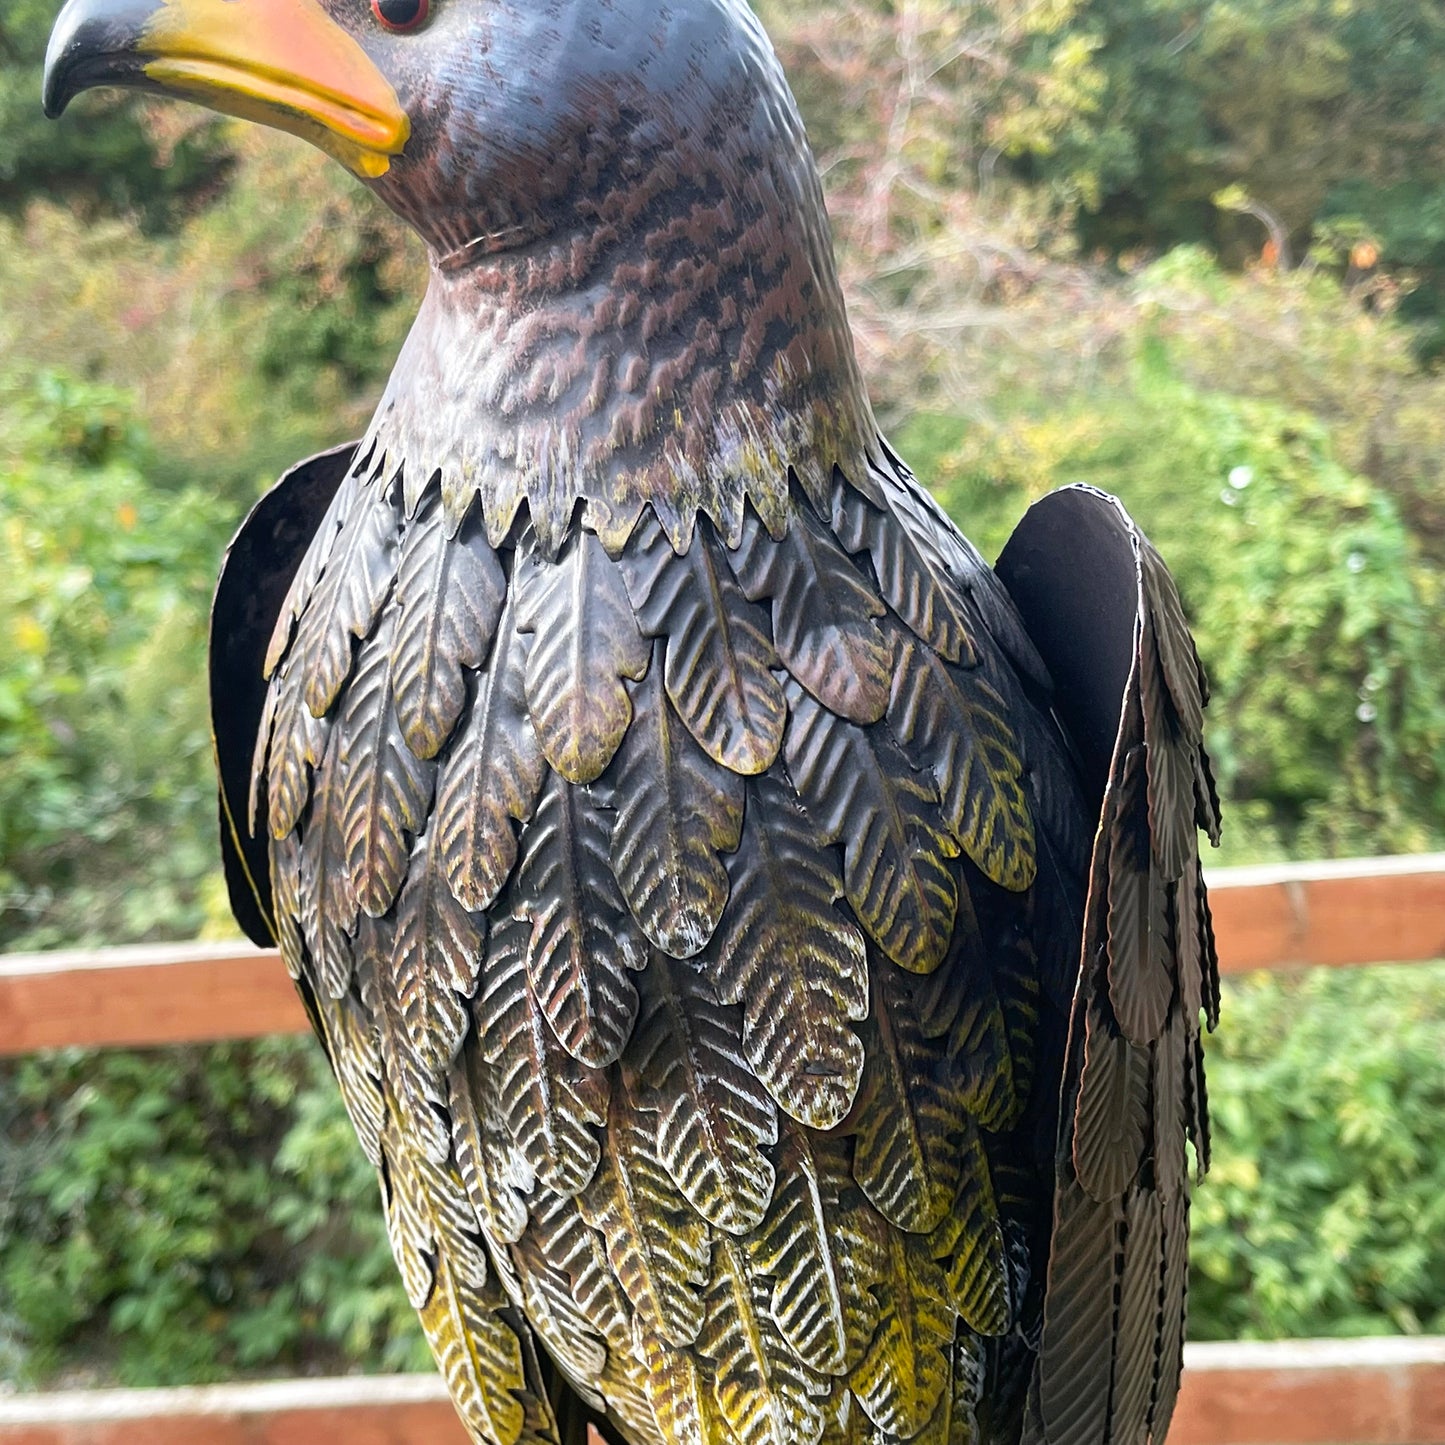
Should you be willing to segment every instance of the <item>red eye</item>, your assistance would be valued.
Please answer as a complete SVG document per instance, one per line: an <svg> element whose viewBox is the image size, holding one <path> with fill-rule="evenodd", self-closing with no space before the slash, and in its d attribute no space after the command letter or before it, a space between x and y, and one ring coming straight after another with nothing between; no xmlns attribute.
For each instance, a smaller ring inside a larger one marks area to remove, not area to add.
<svg viewBox="0 0 1445 1445"><path fill-rule="evenodd" d="M371 0L371 8L374 15L383 27L394 32L406 32L419 28L429 17L431 0Z"/></svg>

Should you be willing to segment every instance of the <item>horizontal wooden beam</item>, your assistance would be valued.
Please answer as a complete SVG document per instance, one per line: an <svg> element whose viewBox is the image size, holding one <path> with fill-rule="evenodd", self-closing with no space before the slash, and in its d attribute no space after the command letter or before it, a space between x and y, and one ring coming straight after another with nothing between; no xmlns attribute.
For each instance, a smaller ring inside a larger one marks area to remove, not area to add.
<svg viewBox="0 0 1445 1445"><path fill-rule="evenodd" d="M1445 1336L1186 1345L1184 1382L1168 1445L1445 1445Z"/></svg>
<svg viewBox="0 0 1445 1445"><path fill-rule="evenodd" d="M0 956L0 1057L68 1045L135 1047L306 1032L306 1022L289 980L273 953L238 942L135 946L97 950ZM1445 957L1445 853L1412 857L1216 870L1209 877L1222 967L1228 974L1260 969L1418 961Z"/></svg>
<svg viewBox="0 0 1445 1445"><path fill-rule="evenodd" d="M1445 854L1330 861L1215 870L1207 874L1222 967L1227 974L1267 969L1426 961L1445 957Z"/></svg>
<svg viewBox="0 0 1445 1445"><path fill-rule="evenodd" d="M233 942L127 946L103 949L0 956L0 1057L71 1045L129 1047L251 1038L273 1034L306 1032L308 1025L290 978L273 950L261 951L242 941Z"/></svg>
<svg viewBox="0 0 1445 1445"><path fill-rule="evenodd" d="M286 1381L148 1390L71 1391L0 1399L0 1445L331 1445L465 1445L466 1437L438 1376L418 1375Z"/></svg>
<svg viewBox="0 0 1445 1445"><path fill-rule="evenodd" d="M1185 1383L1169 1438L1172 1445L1437 1445L1445 1440L1445 1339L1429 1338L1187 1346ZM313 1445L343 1440L348 1445L464 1445L465 1436L436 1376L392 1376L227 1385L169 1390L104 1390L0 1398L0 1445Z"/></svg>

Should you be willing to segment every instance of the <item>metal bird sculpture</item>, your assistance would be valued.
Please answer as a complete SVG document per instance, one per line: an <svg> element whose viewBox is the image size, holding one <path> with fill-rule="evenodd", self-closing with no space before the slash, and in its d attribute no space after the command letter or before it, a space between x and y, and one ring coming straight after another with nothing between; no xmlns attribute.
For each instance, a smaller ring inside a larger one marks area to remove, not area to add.
<svg viewBox="0 0 1445 1445"><path fill-rule="evenodd" d="M215 607L212 688L227 870L238 919L259 943L279 942L379 1181L399 1270L468 1430L491 1445L573 1445L590 1425L630 1445L1160 1441L1176 1400L1184 1319L1189 1163L1208 1157L1199 1021L1217 1010L1217 975L1195 827L1216 833L1218 806L1200 739L1206 686L1169 573L1117 503L1090 488L1062 491L1031 509L992 571L878 435L851 346L818 180L790 92L743 0L69 0L50 43L45 100L53 114L87 86L122 84L182 97L303 135L343 162L422 236L432 261L427 295L366 437L291 470L251 515L229 552Z"/></svg>

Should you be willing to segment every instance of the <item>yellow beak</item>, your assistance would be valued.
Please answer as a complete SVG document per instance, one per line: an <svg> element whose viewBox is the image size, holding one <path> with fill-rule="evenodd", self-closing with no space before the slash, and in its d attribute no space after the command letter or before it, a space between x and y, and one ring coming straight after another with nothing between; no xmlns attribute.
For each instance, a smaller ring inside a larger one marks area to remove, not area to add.
<svg viewBox="0 0 1445 1445"><path fill-rule="evenodd" d="M105 84L136 86L196 101L221 112L267 124L308 139L363 178L383 175L410 135L410 123L393 89L358 42L332 20L315 0L69 0L52 33L46 63L44 94L47 113L57 116L78 91Z"/></svg>

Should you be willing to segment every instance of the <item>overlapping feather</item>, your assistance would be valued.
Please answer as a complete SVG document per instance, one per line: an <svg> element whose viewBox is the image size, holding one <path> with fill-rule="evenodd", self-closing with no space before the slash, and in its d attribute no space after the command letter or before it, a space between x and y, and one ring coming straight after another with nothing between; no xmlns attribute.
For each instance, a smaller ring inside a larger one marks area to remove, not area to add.
<svg viewBox="0 0 1445 1445"><path fill-rule="evenodd" d="M884 606L843 550L826 534L807 506L796 506L785 538L775 542L752 511L748 512L739 546L730 559L733 571L750 601L768 600L771 604L772 638L779 659L790 674L825 709L854 723L867 724L880 720L887 706L891 658L889 645L875 619L884 615Z"/></svg>
<svg viewBox="0 0 1445 1445"><path fill-rule="evenodd" d="M721 1001L743 1006L742 1046L750 1068L785 1112L816 1129L838 1126L853 1104L863 1066L863 1045L851 1025L865 1017L868 1009L867 964L862 933L833 906L843 893L836 858L819 846L808 820L782 780L769 774L749 784L747 814L739 848L726 859L732 890L728 927L699 962Z"/></svg>
<svg viewBox="0 0 1445 1445"><path fill-rule="evenodd" d="M705 946L717 927L728 899L728 877L721 855L737 848L742 823L744 779L713 761L683 727L663 688L661 658L656 656L645 677L630 689L633 719L608 777L605 794L614 814L610 848L612 868L634 919L653 945L675 958L690 958Z"/></svg>
<svg viewBox="0 0 1445 1445"><path fill-rule="evenodd" d="M482 535L479 522L471 517L454 538L448 536L440 500L432 497L408 528L401 548L396 581L399 614L395 629L392 683L397 718L408 745L419 758L434 758L450 735L466 702L466 670L478 668L490 649L506 591L506 582L499 560Z"/></svg>
<svg viewBox="0 0 1445 1445"><path fill-rule="evenodd" d="M519 895L529 901L530 929L525 952L530 996L562 1046L586 1066L599 1069L616 1060L628 1038L637 1009L637 994L628 974L646 964L645 945L622 902L608 857L608 821L586 790L569 786L557 773L548 772L534 816L527 830L516 885Z"/></svg>
<svg viewBox="0 0 1445 1445"><path fill-rule="evenodd" d="M745 599L706 520L700 518L689 549L679 557L660 526L650 514L642 520L618 562L643 634L665 639L664 682L669 699L698 744L718 764L744 776L763 772L772 764L780 748L786 714L782 692L771 670L777 663L766 612Z"/></svg>
<svg viewBox="0 0 1445 1445"><path fill-rule="evenodd" d="M938 820L935 791L917 776L885 730L859 728L826 708L790 679L786 686L791 717L783 748L790 776L823 841L843 845L845 894L863 926L890 960L915 972L926 973L938 964L946 951L958 906L958 876L949 863L959 849Z"/></svg>
<svg viewBox="0 0 1445 1445"><path fill-rule="evenodd" d="M636 1080L635 1097L640 1105L654 1115L659 1158L685 1198L715 1229L741 1236L754 1230L765 1214L773 1192L775 1173L769 1150L778 1137L774 1102L749 1068L740 1042L740 1011L718 1002L704 976L685 966L669 966L656 959L639 980L642 1006L626 1067Z"/></svg>
<svg viewBox="0 0 1445 1445"><path fill-rule="evenodd" d="M532 553L519 565L512 581L518 594L517 627L534 635L526 663L526 697L542 750L554 769L570 783L588 783L599 777L622 742L633 714L624 680L641 678L648 666L652 651L639 631L619 572L594 534L578 530L553 564Z"/></svg>
<svg viewBox="0 0 1445 1445"><path fill-rule="evenodd" d="M427 490L410 521L378 482L338 520L276 649L276 684L256 754L267 779L290 963L318 982L318 1009L362 1143L384 1170L393 1243L443 1368L476 1437L500 1445L556 1436L524 1314L595 1408L605 1402L639 1445L972 1440L989 1337L1020 1327L1021 1288L980 1127L1004 1150L1030 1099L1041 997L1033 890L1051 887L1027 764L1060 765L1043 732L1011 670L1044 671L974 553L950 536L905 480L885 488L896 516L837 485L827 526L797 498L779 537L748 511L732 552L704 519L680 554L650 515L610 553L582 528L545 557L523 523L495 555L467 519L453 536ZM1152 1341L1148 1373L1115 1367L1118 1420L1166 1417L1182 1312L1182 1189L1157 1201L1134 1186L1151 1138L1171 1171L1187 1128L1203 1134L1203 1092L1188 1004L1212 998L1208 909L1187 849L1177 875L1137 843L1164 809L1213 816L1208 774L1190 750L1192 654L1181 649L1166 581L1151 576L1160 614L1138 762L1107 834L1123 865L1107 877L1101 999L1080 1030L1072 1108L1079 1176L1060 1211L1062 1275L1108 1301L1050 1317L1044 1347L1067 1363L1123 1334ZM1180 929L1191 939L1192 992L1150 990L1145 982ZM1056 1382L1041 1397L1070 1433L1096 1417L1088 1392L1062 1407ZM1129 1079L1128 1138L1120 1142L1113 1075ZM1031 1173L1006 1173L1015 1222ZM1064 804L1052 838L1087 832ZM1153 1284L1158 1307L1146 1330L1133 1313ZM1127 1236L1120 1205L1090 1195L1131 1188Z"/></svg>

